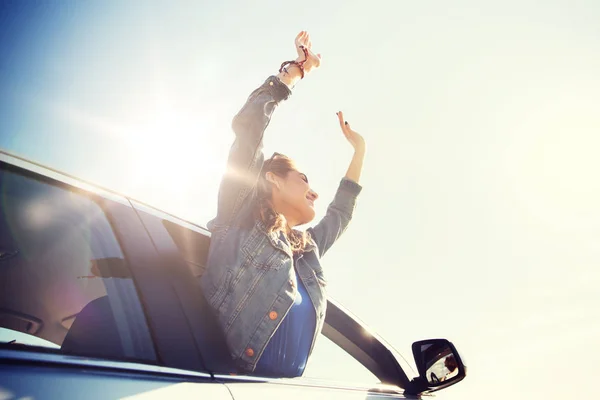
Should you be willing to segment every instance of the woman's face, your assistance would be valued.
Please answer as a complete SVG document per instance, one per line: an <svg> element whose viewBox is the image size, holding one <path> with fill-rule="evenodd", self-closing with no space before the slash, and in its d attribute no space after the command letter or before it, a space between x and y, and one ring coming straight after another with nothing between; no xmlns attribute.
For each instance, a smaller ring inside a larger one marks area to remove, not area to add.
<svg viewBox="0 0 600 400"><path fill-rule="evenodd" d="M311 222L315 216L315 211L314 204L319 195L310 188L306 175L296 170L291 170L284 179L279 178L279 188L275 188L273 192L273 202L277 211L282 213L286 218L291 227Z"/></svg>

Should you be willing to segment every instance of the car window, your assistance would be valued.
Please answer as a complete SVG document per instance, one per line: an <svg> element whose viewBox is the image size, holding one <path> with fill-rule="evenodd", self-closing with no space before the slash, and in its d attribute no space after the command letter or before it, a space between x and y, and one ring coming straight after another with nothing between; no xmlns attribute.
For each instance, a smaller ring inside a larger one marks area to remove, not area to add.
<svg viewBox="0 0 600 400"><path fill-rule="evenodd" d="M321 334L316 342L302 378L313 378L361 386L365 384L375 384L381 381L358 361L328 338Z"/></svg>
<svg viewBox="0 0 600 400"><path fill-rule="evenodd" d="M183 221L173 222L166 219L162 219L162 223L179 250L181 255L194 276L199 277L203 274L206 268L206 264L210 242L210 236L205 232L201 232L199 228L189 225L185 226Z"/></svg>
<svg viewBox="0 0 600 400"><path fill-rule="evenodd" d="M107 358L146 360L155 360L153 345L140 302L124 256L113 231L100 206L90 198L62 187L40 181L26 175L3 169L0 173L0 326L0 340L3 346L17 344L56 349L64 353Z"/></svg>

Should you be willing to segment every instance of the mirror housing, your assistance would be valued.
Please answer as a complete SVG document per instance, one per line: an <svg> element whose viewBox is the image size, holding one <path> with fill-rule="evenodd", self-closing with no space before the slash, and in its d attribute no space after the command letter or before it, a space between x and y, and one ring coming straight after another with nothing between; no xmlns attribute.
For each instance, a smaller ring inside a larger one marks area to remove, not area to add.
<svg viewBox="0 0 600 400"><path fill-rule="evenodd" d="M419 377L413 379L407 391L408 394L418 394L440 390L460 382L466 375L466 367L457 350L451 342L445 339L430 339L418 341L413 343L412 348L414 358L419 373Z"/></svg>

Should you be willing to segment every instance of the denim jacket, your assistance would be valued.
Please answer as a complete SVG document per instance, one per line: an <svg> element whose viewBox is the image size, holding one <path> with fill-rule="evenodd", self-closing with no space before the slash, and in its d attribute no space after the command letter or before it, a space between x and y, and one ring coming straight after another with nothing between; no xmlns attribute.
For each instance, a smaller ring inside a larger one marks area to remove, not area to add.
<svg viewBox="0 0 600 400"><path fill-rule="evenodd" d="M292 306L297 292L297 285L294 266L306 288L316 313L316 326L310 352L324 324L326 308L325 280L320 261L322 257L345 230L351 219L357 196L361 190L361 186L350 180L343 178L324 218L315 226L309 229L312 240L302 253L294 256L284 234L269 234L260 220L254 218L252 211L256 195L256 185L264 160L262 149L263 134L278 103L292 95L290 89L276 77L271 76L249 96L248 100L233 120L235 139L229 154L227 171L223 178L219 191L217 216L207 224L212 234L206 271L200 279L200 285L208 302L217 316L233 359L244 372L253 371L268 342Z"/></svg>

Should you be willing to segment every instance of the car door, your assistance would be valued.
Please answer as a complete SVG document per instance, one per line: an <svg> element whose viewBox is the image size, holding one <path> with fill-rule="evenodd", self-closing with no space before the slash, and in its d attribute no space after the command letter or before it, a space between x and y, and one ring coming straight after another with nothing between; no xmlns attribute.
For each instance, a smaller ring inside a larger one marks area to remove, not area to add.
<svg viewBox="0 0 600 400"><path fill-rule="evenodd" d="M2 398L142 398L172 394L176 397L196 398L207 395L212 398L229 400L232 396L224 385L215 381L203 364L178 298L157 258L157 252L138 215L126 198L0 151L0 385Z"/></svg>
<svg viewBox="0 0 600 400"><path fill-rule="evenodd" d="M408 379L391 351L378 337L374 336L354 317L340 305L333 300L329 300L326 320L323 331L318 340L302 377L291 379L271 379L256 377L241 377L237 379L224 375L215 376L226 384L235 398L243 400L255 398L268 399L282 398L291 399L311 398L344 399L396 399L411 398L404 394L404 385L408 383Z"/></svg>
<svg viewBox="0 0 600 400"><path fill-rule="evenodd" d="M291 380L250 382L244 381L226 384L235 399L240 400L260 399L267 400L284 399L291 400L320 399L343 400L358 400L399 399L403 399L407 398L397 388L375 387L371 388L367 387L362 388L354 386L335 386L328 382L316 382L304 381L300 378L295 378Z"/></svg>
<svg viewBox="0 0 600 400"><path fill-rule="evenodd" d="M203 228L138 202L133 203L159 252L163 268L168 271L183 303L198 345L201 350L203 361L209 371L215 374L215 378L227 385L236 399L271 398L303 398L314 395L318 398L351 399L358 398L404 398L402 387L409 381L395 356L383 342L369 333L361 323L333 300L329 301L327 318L321 339L317 343L311 359L329 361L332 351L337 353L337 360L347 366L352 363L358 376L365 376L365 381L349 379L343 375L322 377L308 372L336 368L335 364L312 368L310 359L305 377L292 379L270 379L252 376L239 376L230 361L228 352L214 317L204 299L197 281L204 270L210 241L210 233ZM316 354L326 346L330 347L321 358Z"/></svg>

